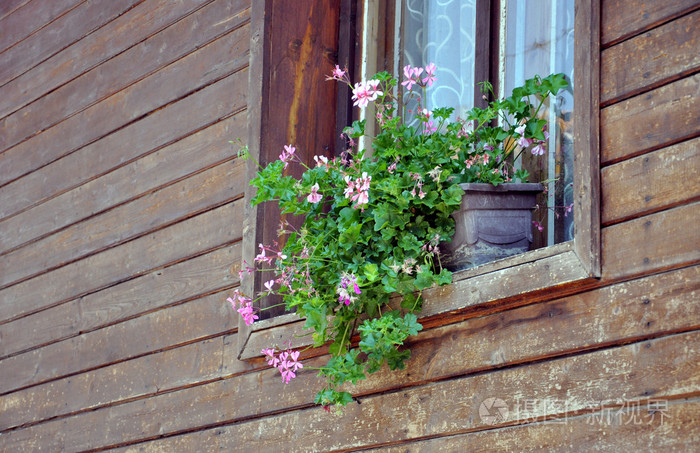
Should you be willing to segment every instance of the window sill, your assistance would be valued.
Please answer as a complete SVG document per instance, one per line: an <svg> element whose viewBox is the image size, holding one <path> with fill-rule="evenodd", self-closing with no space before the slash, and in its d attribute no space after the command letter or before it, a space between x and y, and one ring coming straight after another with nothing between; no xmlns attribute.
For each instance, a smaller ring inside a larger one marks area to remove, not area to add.
<svg viewBox="0 0 700 453"><path fill-rule="evenodd" d="M455 273L452 284L428 289L423 293L424 303L419 319L424 325L432 327L449 323L473 316L536 302L553 297L557 297L596 279L589 274L586 267L574 250L574 242L570 241L507 258ZM281 346L283 342L296 338L292 345L295 348L311 345L311 336L298 337L311 331L304 331L305 321L298 318L296 314L292 313L257 322L250 327L245 343L240 345L239 359L244 360L263 356L260 351L276 344Z"/></svg>

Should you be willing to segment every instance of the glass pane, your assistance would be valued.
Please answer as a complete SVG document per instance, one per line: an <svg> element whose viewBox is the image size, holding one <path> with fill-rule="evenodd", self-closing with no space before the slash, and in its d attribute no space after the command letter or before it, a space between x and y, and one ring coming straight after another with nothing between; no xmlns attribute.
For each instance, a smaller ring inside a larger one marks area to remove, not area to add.
<svg viewBox="0 0 700 453"><path fill-rule="evenodd" d="M474 101L474 54L475 18L476 0L407 0L402 11L402 50L400 69L409 64L414 67L423 67L433 62L438 68L436 72L437 81L427 92L426 108L431 109L438 107L453 107L455 111L454 115L464 117L465 112L472 108ZM409 102L405 109L412 110Z"/></svg>
<svg viewBox="0 0 700 453"><path fill-rule="evenodd" d="M501 31L505 36L505 54L501 63L501 95L508 95L512 89L535 75L546 76L552 73L564 73L568 76L569 87L547 103L544 115L549 121L548 159L534 159L525 152L522 164L530 173L532 182L548 180L547 192L540 201L546 201L547 208L535 213L534 218L539 219L543 232L535 231L537 238L532 247L549 245L573 239L573 215L571 210L566 210L573 204L573 115L574 11L574 0L508 0L505 4L505 29Z"/></svg>

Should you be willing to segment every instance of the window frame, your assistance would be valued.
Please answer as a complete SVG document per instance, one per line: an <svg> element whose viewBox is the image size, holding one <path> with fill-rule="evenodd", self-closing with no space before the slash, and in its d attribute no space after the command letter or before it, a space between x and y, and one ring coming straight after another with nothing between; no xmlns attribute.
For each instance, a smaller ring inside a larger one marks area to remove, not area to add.
<svg viewBox="0 0 700 453"><path fill-rule="evenodd" d="M455 273L453 284L431 288L423 292L424 302L419 321L431 327L459 321L476 315L565 296L595 285L601 274L600 249L600 176L599 156L600 2L596 0L575 0L575 40L574 73L576 100L574 111L574 239ZM250 71L249 150L254 157L260 156L264 115L262 108L269 78L262 77L269 68L264 45L270 34L270 0L253 2L251 18L252 26ZM243 360L261 356L260 349L292 339L303 330L304 322L292 313L257 322L249 327L239 319L238 338L238 357ZM256 254L259 225L266 219L262 207L250 208L251 187L247 187L245 196L246 206L243 234L243 258L250 264ZM353 0L341 0L339 5L340 29L342 34L344 21L353 20ZM255 280L262 280L248 278L242 284L242 290L249 294L256 293ZM310 344L309 337L300 337L293 342L293 348ZM248 179L255 175L256 169L248 165ZM350 56L339 54L340 65ZM340 101L336 107L341 114L344 106Z"/></svg>

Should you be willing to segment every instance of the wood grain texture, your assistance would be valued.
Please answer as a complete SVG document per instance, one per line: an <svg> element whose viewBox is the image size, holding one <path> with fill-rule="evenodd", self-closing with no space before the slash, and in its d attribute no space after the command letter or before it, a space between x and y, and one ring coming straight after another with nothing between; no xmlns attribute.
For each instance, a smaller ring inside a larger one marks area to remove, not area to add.
<svg viewBox="0 0 700 453"><path fill-rule="evenodd" d="M16 9L9 15L0 21L0 28L2 32L0 35L0 52L28 37L33 33L55 20L67 12L83 3L86 0L35 0ZM16 6L18 2L12 0L9 5L2 8L11 8L13 4Z"/></svg>
<svg viewBox="0 0 700 453"><path fill-rule="evenodd" d="M700 37L700 10L621 43L602 52L601 61L601 100L604 106L682 77L700 69Z"/></svg>
<svg viewBox="0 0 700 453"><path fill-rule="evenodd" d="M550 399L567 403L567 412L594 411L602 402L639 401L642 405L650 399L675 399L697 395L700 376L697 366L698 350L694 345L700 340L698 331L536 364L440 382L364 398L357 404L348 405L341 419L329 419L328 414L319 408L302 409L273 416L230 424L135 445L117 451L127 452L159 450L166 451L190 451L197 449L235 451L274 451L287 450L318 451L349 450L440 435L455 435L494 428L548 415L546 407L541 405L528 412L510 410L502 423L485 423L479 416L479 404L490 397L499 396L512 408L518 401ZM672 367L668 362L668 354L680 351ZM303 391L301 386L289 384L290 390ZM608 370L604 379L599 376L599 369ZM650 373L649 370L663 370L663 373Z"/></svg>
<svg viewBox="0 0 700 453"><path fill-rule="evenodd" d="M656 413L649 410L655 403L650 402L604 408L598 412L549 421L539 421L535 423L408 443L364 451L373 453L464 452L483 453L497 451L537 452L546 451L659 451L683 453L692 450L700 441L700 400L693 398L689 400L668 401L667 410Z"/></svg>
<svg viewBox="0 0 700 453"><path fill-rule="evenodd" d="M124 244L119 247L113 248L10 287L0 290L0 299L3 303L0 307L0 318L3 322L24 316L61 304L126 280L145 274L154 269L167 266L240 239L241 231L242 201L238 201L204 213ZM238 220L232 223L232 219Z"/></svg>
<svg viewBox="0 0 700 453"><path fill-rule="evenodd" d="M235 328L235 319L231 319L229 304L220 292L238 284L238 271L240 267L240 244L236 243L207 254L150 273L31 316L34 324L19 320L6 324L0 332L4 343L9 343L3 350L20 347L33 349L22 354L4 358L0 362L0 394L51 380L118 361L122 361L206 335L207 328L213 329L212 333L220 333L220 323L206 321L207 314L213 314L211 305L200 314L189 313L202 303L213 304L219 309L225 307L224 320L229 329ZM171 322L178 319L178 313L193 319L184 322L193 323L200 319L205 323L185 329L168 331ZM164 310L168 306L204 297L209 294L217 295L205 298L206 302L190 302L181 307ZM25 331L15 328L15 324L25 327Z"/></svg>
<svg viewBox="0 0 700 453"><path fill-rule="evenodd" d="M384 392L461 375L479 373L500 367L540 360L544 358L569 354L612 344L627 342L665 333L697 329L700 325L700 307L693 303L700 290L700 270L698 266L627 282L545 303L532 305L481 317L423 332L410 342L412 357L406 370L393 372L385 370L356 386L349 386L348 390L363 395ZM281 343L304 333L300 328L270 340L265 347ZM303 338L295 338L293 345L303 344ZM269 404L279 395L271 394ZM229 358L224 364L236 363Z"/></svg>
<svg viewBox="0 0 700 453"><path fill-rule="evenodd" d="M8 116L0 121L0 149L8 148L75 115L81 116L77 120L96 128L94 135L102 134L186 95L246 65L248 61L248 28L242 26L249 21L248 10L239 11L227 21L220 21L222 14L225 18L232 13L218 2L200 10L136 46L95 68ZM79 113L101 101L104 103L84 115ZM228 9L241 8L240 4L229 4Z"/></svg>
<svg viewBox="0 0 700 453"><path fill-rule="evenodd" d="M696 138L660 150L603 168L601 172L603 202L602 207L602 222L611 223L646 214L677 205L689 200L694 200L700 197L700 174L697 169L700 168L700 138Z"/></svg>
<svg viewBox="0 0 700 453"><path fill-rule="evenodd" d="M520 373L522 392L531 389L527 375L538 385L553 392L567 392L567 382L599 392L598 400L620 397L613 388L607 395L605 384L586 386L586 377L575 375L563 380L561 372L544 372L540 363L498 372L498 366L539 360L572 351L582 351L603 344L612 344L642 338L655 332L696 328L700 323L700 311L692 302L700 289L700 269L693 268L622 284L538 306L530 306L421 333L412 346L413 356L404 372L381 371L355 390L367 395L381 395L398 387L427 386L427 382L448 382L445 378L460 376L492 376L492 387L484 385L484 390L499 388L503 374ZM48 442L56 435L68 450L79 450L91 445L108 445L134 439L147 438L228 421L240 423L259 416L260 423L277 424L274 412L291 408L282 418L294 415L294 408L309 402L320 383L313 371L305 371L287 386L281 385L279 373L273 369L239 375L242 366L259 367L263 361L242 362L236 359L234 351L225 350L223 370L228 379L207 384L66 419L61 423L51 422L31 428L21 435L23 439L40 438ZM91 439L77 432L77 427L86 424L104 425L108 421L115 429ZM647 373L636 376L632 370L619 370L613 379L620 386L624 385L626 371L638 385L644 382ZM425 407L421 402L412 407L433 413L435 423L452 418L450 413ZM467 381L454 395L468 399L477 389ZM362 426L357 435L365 430L372 431L371 418L356 419ZM585 360L597 368L615 363L615 359L605 360ZM326 357L304 361L307 366L322 366ZM406 408L406 404L396 400L390 407L397 412ZM580 360L585 356L550 360L551 367L560 361ZM312 414L323 411L316 408L295 412ZM646 357L639 356L638 366L644 370ZM597 357L614 354L615 348L603 353L597 352ZM373 397L361 397L362 407ZM155 417L154 413L180 415ZM304 422L300 422L293 430L303 429ZM683 357L687 367L692 357ZM247 443L258 437L244 437ZM236 340L232 335L227 348ZM573 371L569 363L563 369ZM597 373L591 368L586 375Z"/></svg>
<svg viewBox="0 0 700 453"><path fill-rule="evenodd" d="M31 0L6 0L0 3L0 19L3 19ZM0 26L3 24L0 22Z"/></svg>
<svg viewBox="0 0 700 453"><path fill-rule="evenodd" d="M25 73L63 49L73 44L130 9L144 0L129 0L117 2L106 0L94 0L87 2L82 2L59 17L48 25L0 54L0 86L4 85L15 78ZM6 149L5 143L0 141L0 149ZM62 2L58 1L50 3L60 4Z"/></svg>
<svg viewBox="0 0 700 453"><path fill-rule="evenodd" d="M95 411L79 413L69 418L56 419L29 428L3 433L4 446L22 445L26 448L36 448L40 446L50 449L64 449L70 451L88 450L92 448L121 442L120 438L124 440L136 440L153 433L168 433L181 426L183 421L188 420L191 426L200 426L201 422L219 414L226 414L235 407L231 399L221 393L221 383L229 381L215 381L205 386L185 388L175 392L165 393L115 406L109 406ZM237 369L238 373L252 370L256 367L240 361ZM86 430L84 426L102 426L106 429ZM230 347L230 344L223 343L223 347Z"/></svg>
<svg viewBox="0 0 700 453"><path fill-rule="evenodd" d="M0 118L7 115L49 92L131 48L149 37L175 23L201 6L205 0L183 0L175 3L165 0L146 0L116 19L92 33L89 38L81 40L59 52L30 71L13 80L3 87L3 95L0 99Z"/></svg>
<svg viewBox="0 0 700 453"><path fill-rule="evenodd" d="M700 73L680 80L605 108L601 109L601 163L609 164L700 135L700 102L697 95L700 90Z"/></svg>
<svg viewBox="0 0 700 453"><path fill-rule="evenodd" d="M41 274L118 245L242 197L244 165L240 160L233 160L215 167L94 217L5 255L0 262L0 289ZM46 254L45 250L51 250L52 254Z"/></svg>
<svg viewBox="0 0 700 453"><path fill-rule="evenodd" d="M603 229L602 243L603 278L610 280L659 271L700 262L700 229L696 228L699 202L693 203L614 225Z"/></svg>
<svg viewBox="0 0 700 453"><path fill-rule="evenodd" d="M39 421L51 416L83 409L88 409L118 401L140 397L202 381L220 378L223 337L218 337L101 368L6 395L0 396L0 430L27 423ZM183 320L172 322L180 328L186 327Z"/></svg>
<svg viewBox="0 0 700 453"><path fill-rule="evenodd" d="M119 128L114 132L85 146L86 135L82 134L69 135L73 127L86 131L79 121L80 114L60 124L67 126L52 128L12 149L26 151L38 145L46 145L35 149L34 153L58 151L78 148L78 150L15 181L0 188L0 216L5 217L29 208L127 164L160 148L169 145L242 109L246 103L246 70L240 70L227 77L124 127ZM32 160L31 153L23 155L22 164ZM14 165L9 157L4 159L9 167ZM95 135L95 131L86 132L87 136ZM66 178L65 174L71 174L71 178ZM197 111L197 116L189 113ZM103 120L110 121L106 115Z"/></svg>
<svg viewBox="0 0 700 453"><path fill-rule="evenodd" d="M604 46L609 46L635 35L643 32L682 15L699 7L700 3L698 0L681 0L667 1L645 0L603 0L601 12L601 41Z"/></svg>
<svg viewBox="0 0 700 453"><path fill-rule="evenodd" d="M576 4L574 39L576 43L574 55L574 71L576 106L574 110L574 203L573 210L575 222L574 249L588 275L592 277L601 277L600 248L600 82L600 1L587 2L579 0Z"/></svg>
<svg viewBox="0 0 700 453"><path fill-rule="evenodd" d="M217 165L231 158L236 150L227 141L246 136L246 111L237 114L156 151L63 194L20 214L0 221L0 256L29 242L35 241L87 218L101 213L178 181L204 169Z"/></svg>

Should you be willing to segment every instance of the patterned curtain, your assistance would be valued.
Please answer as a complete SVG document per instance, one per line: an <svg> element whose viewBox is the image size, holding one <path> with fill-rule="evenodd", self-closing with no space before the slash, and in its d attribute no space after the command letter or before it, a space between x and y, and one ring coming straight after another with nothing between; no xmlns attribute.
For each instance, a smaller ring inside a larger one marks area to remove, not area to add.
<svg viewBox="0 0 700 453"><path fill-rule="evenodd" d="M476 0L408 0L404 3L402 39L403 52L401 65L423 66L433 62L437 67L437 82L428 90L427 109L438 106L455 108L455 115L464 116L464 112L472 108L474 100L475 7ZM406 108L411 109L410 102Z"/></svg>

